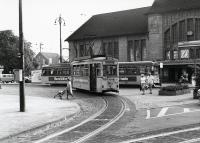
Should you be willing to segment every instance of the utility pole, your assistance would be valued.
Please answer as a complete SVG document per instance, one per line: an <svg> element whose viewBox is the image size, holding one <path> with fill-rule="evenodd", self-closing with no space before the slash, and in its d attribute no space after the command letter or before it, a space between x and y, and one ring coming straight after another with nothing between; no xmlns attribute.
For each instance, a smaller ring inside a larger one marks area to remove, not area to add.
<svg viewBox="0 0 200 143"><path fill-rule="evenodd" d="M20 94L19 92L20 96L20 112L25 112L25 102L24 87L24 48L23 33L23 29L22 14L22 0L19 0L19 54L18 52L19 60L19 66L20 64L19 71L19 90Z"/></svg>
<svg viewBox="0 0 200 143"><path fill-rule="evenodd" d="M59 25L60 37L60 63L62 63L62 44L61 31L61 27L63 22L65 27L65 21L61 16L61 15L56 19L54 24L56 25L58 21Z"/></svg>
<svg viewBox="0 0 200 143"><path fill-rule="evenodd" d="M39 43L40 54L42 51L42 45L45 45L43 43ZM36 44L37 46L37 43Z"/></svg>

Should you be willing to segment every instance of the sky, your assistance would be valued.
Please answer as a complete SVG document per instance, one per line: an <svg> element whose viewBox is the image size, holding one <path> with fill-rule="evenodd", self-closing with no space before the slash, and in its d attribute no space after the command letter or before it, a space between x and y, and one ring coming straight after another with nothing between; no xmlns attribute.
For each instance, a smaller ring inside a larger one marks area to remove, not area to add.
<svg viewBox="0 0 200 143"><path fill-rule="evenodd" d="M68 43L63 41L68 37L90 18L94 15L99 14L120 11L144 7L151 6L154 0L93 0L22 0L23 24L23 31L25 40L32 43L32 50L37 54L40 50L40 43L43 43L41 51L44 52L60 53L60 43L59 26L57 21L57 25L54 24L57 18L61 15L65 22L65 27L63 22L61 27L62 38L61 36L62 41L63 55L65 59L68 58ZM19 0L0 0L0 16L1 22L0 27L0 31L5 30L13 30L14 34L18 36L19 30Z"/></svg>

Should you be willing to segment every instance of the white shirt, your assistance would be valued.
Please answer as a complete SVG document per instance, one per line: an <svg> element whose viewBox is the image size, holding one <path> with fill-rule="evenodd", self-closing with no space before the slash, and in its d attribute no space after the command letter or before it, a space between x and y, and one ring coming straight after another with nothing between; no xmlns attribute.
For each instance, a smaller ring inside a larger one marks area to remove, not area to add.
<svg viewBox="0 0 200 143"><path fill-rule="evenodd" d="M147 80L148 84L153 84L154 82L154 77L152 75L148 75L150 76L147 76Z"/></svg>
<svg viewBox="0 0 200 143"><path fill-rule="evenodd" d="M142 76L144 77L141 77L141 83L146 83L146 77Z"/></svg>

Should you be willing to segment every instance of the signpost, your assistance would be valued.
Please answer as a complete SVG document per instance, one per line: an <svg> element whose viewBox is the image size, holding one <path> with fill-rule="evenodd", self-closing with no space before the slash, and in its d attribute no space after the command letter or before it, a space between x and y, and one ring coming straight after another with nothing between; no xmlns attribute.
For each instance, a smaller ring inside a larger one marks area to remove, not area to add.
<svg viewBox="0 0 200 143"><path fill-rule="evenodd" d="M162 82L163 74L163 63L161 61L160 66L160 86L162 86Z"/></svg>

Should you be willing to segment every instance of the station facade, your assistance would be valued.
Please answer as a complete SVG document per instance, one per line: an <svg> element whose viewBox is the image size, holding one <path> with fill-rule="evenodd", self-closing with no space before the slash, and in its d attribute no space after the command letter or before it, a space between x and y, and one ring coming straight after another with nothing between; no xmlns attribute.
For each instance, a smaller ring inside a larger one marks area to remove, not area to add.
<svg viewBox="0 0 200 143"><path fill-rule="evenodd" d="M200 60L200 0L155 0L152 6L129 10L115 12L96 15L93 16L70 36L65 40L69 42L69 57L70 61L85 59L97 56L110 56L116 58L120 61L157 61L164 64L162 72L163 78L163 82L177 82L182 74L187 74L189 82L199 68Z"/></svg>

